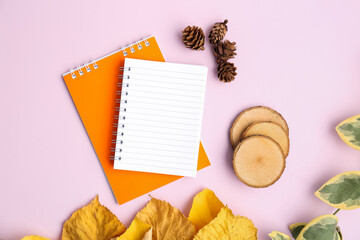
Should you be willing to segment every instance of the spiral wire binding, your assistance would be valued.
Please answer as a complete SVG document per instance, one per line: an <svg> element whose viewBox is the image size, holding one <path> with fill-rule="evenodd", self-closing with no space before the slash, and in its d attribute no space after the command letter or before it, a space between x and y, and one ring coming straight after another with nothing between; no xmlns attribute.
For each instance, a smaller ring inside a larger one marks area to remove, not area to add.
<svg viewBox="0 0 360 240"><path fill-rule="evenodd" d="M130 75L123 74L128 71L132 71L130 67L121 67L118 69L124 73L117 76L121 79L117 85L118 89L115 94L119 97L116 100L117 108L116 106L114 111L118 113L114 116L115 121L116 119L118 123L114 123L113 127L118 129L120 128L125 129L125 123L123 122L127 117L121 115L122 112L126 112L126 105L128 102L128 100L123 98L128 95L128 91L124 91L124 88L129 87L129 84L124 84L122 79L130 79ZM74 80L77 77L74 71L78 71L79 77L87 73L91 72L91 65L94 70L98 69L99 66L95 60L91 59L91 61L82 65L78 66L73 69L70 69L69 73ZM113 131L112 136L113 134L112 144L115 144L115 147L111 147L111 151L114 155L109 158L112 160L121 160L121 156L115 159L115 152L122 152L122 148L116 148L117 144L123 145L123 140L117 140L118 136L124 136L124 131L118 132L120 131ZM130 54L125 50L128 48L130 49L130 53L134 53L136 51L134 45L139 50L143 49L142 41L146 47L151 46L147 38L127 46L120 50L124 56L128 56ZM82 68L85 68L86 71L83 71Z"/></svg>
<svg viewBox="0 0 360 240"><path fill-rule="evenodd" d="M74 69L73 71L71 68L70 73L73 79L77 78L76 77L75 72L74 74Z"/></svg>
<svg viewBox="0 0 360 240"><path fill-rule="evenodd" d="M140 42L136 44L138 45L137 46L140 51L142 48L142 46Z"/></svg>
<svg viewBox="0 0 360 240"><path fill-rule="evenodd" d="M133 53L135 52L135 48L132 46L130 46L130 50L132 54Z"/></svg>
<svg viewBox="0 0 360 240"><path fill-rule="evenodd" d="M116 99L117 108L116 106L115 108L115 112L117 113L114 117L115 120L117 120L117 123L114 123L113 127L116 128L116 131L113 131L112 136L113 134L112 144L115 144L115 147L113 147L109 150L112 152L113 156L110 157L111 160L121 160L121 156L119 156L115 158L115 152L121 153L122 151L123 140L117 138L124 136L124 132L123 130L125 127L125 122L126 117L120 114L127 111L126 104L128 103L128 99L125 99L125 96L128 96L128 91L124 88L128 88L130 84L128 83L123 83L124 78L125 79L130 79L130 75L126 73L131 71L131 67L119 67L119 70L122 71L122 74L119 74L118 77L120 80L118 84L117 85L118 89L116 93L119 98ZM119 130L122 129L121 131Z"/></svg>
<svg viewBox="0 0 360 240"><path fill-rule="evenodd" d="M90 68L88 63L85 63L85 67L87 72L90 72L91 70L91 68Z"/></svg>
<svg viewBox="0 0 360 240"><path fill-rule="evenodd" d="M76 77L75 71L78 71L79 76L85 75L84 74L85 72L81 69L84 68L85 68L86 72L91 72L91 69L89 65L92 64L94 69L98 69L98 65L96 61L94 60L89 61L91 62L85 63L82 65L78 66L73 69L70 69L70 74L73 79L77 78Z"/></svg>
<svg viewBox="0 0 360 240"><path fill-rule="evenodd" d="M91 72L91 68L90 66L92 65L94 69L98 69L98 65L96 61L92 59L90 60L92 61L83 64L83 65L78 66L70 70L69 72L72 78L74 79L77 77L75 73L77 70L79 75L80 76L84 75L85 72ZM141 43L141 42L145 42L144 43L147 48L150 44L148 40L147 39L149 38L147 38L140 41L134 43L129 46L124 47L121 51L122 51L124 56L128 56L128 51L127 53L126 48L130 48L130 52L134 54L135 50L134 46L137 46L138 50L144 49ZM85 68L86 71L83 71L82 68Z"/></svg>
<svg viewBox="0 0 360 240"><path fill-rule="evenodd" d="M93 65L94 69L98 69L98 66L95 60L92 60L91 62Z"/></svg>
<svg viewBox="0 0 360 240"><path fill-rule="evenodd" d="M82 71L80 66L78 66L77 69L79 73L80 77L81 76L84 74L83 71Z"/></svg>

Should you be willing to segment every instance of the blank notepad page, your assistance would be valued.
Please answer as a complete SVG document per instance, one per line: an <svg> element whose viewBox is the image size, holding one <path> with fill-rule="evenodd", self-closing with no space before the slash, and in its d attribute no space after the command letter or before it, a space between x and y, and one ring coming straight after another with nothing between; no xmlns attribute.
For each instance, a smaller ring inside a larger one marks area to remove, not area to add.
<svg viewBox="0 0 360 240"><path fill-rule="evenodd" d="M116 169L196 177L203 110L207 73L207 68L203 66L169 63L140 60L125 58L121 95L114 161L114 168Z"/></svg>

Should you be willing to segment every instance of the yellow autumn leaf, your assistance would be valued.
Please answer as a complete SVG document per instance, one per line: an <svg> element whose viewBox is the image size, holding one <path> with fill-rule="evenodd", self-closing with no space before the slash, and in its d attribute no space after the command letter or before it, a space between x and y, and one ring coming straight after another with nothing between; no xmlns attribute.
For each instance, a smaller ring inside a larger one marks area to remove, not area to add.
<svg viewBox="0 0 360 240"><path fill-rule="evenodd" d="M31 236L26 236L21 239L22 240L49 240L51 239L47 238L35 235L29 235Z"/></svg>
<svg viewBox="0 0 360 240"><path fill-rule="evenodd" d="M96 196L91 203L80 209L74 212L70 218L66 221L63 227L62 236L62 240L108 240L121 234L125 231L125 227L111 211L99 203L98 196Z"/></svg>
<svg viewBox="0 0 360 240"><path fill-rule="evenodd" d="M251 220L245 217L238 216L234 216L231 210L224 206L219 213L216 218L215 218L208 224L199 230L199 232L195 235L194 240L211 240L216 239L227 240L240 239L253 240L257 240L257 230Z"/></svg>
<svg viewBox="0 0 360 240"><path fill-rule="evenodd" d="M115 239L118 240L146 240L143 238L147 235L148 236L150 235L150 238L147 239L151 239L152 237L151 225L145 223L136 218L132 221L132 222L128 229L119 237Z"/></svg>
<svg viewBox="0 0 360 240"><path fill-rule="evenodd" d="M155 240L174 240L172 239L185 240L192 239L195 233L195 226L190 222L187 219L179 210L172 206L167 202L152 198L148 203L136 216L139 220L152 226L152 239Z"/></svg>
<svg viewBox="0 0 360 240"><path fill-rule="evenodd" d="M150 228L145 234L141 240L152 240L152 228Z"/></svg>
<svg viewBox="0 0 360 240"><path fill-rule="evenodd" d="M191 209L189 215L188 220L194 224L196 228L196 232L197 231L206 225L213 220L224 206L224 204L220 201L212 190L208 189L205 189L199 193L194 197Z"/></svg>

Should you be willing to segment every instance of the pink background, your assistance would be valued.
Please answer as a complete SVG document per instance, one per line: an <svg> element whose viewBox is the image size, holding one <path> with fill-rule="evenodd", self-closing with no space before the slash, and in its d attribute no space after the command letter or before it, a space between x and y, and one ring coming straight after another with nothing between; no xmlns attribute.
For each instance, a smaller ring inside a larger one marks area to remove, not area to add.
<svg viewBox="0 0 360 240"><path fill-rule="evenodd" d="M251 218L259 230L259 239L268 239L267 234L276 229L288 234L287 225L297 222L308 221L322 214L330 214L335 210L312 195L326 180L341 172L360 169L360 152L346 146L333 129L341 120L360 113L360 1L307 0L299 1L278 0L264 1L184 1L150 0L141 2L115 1L0 1L0 67L2 76L0 80L0 148L1 152L0 175L0 239L18 239L27 234L36 234L55 239L60 239L62 225L72 212L90 201L96 194L100 194L100 201L116 214L127 227L137 211L144 207L149 197L143 196L121 206L117 205L82 124L61 77L62 73L92 58L96 58L148 35L155 35L167 61L172 62L206 65L209 69L202 134L202 142L213 165L198 173L198 178L185 178L154 191L150 195L168 201L188 215L193 195L206 187L215 191L219 198L238 214ZM290 126L291 150L283 177L274 185L265 189L249 188L237 180L232 168L232 152L229 141L229 128L239 112L253 105L266 105L281 112ZM180 31L188 25L200 25L207 34L212 23L229 18L227 39L237 42L237 56L234 62L238 68L237 80L227 84L217 81L214 58L208 41L204 52L198 52L185 49L180 40ZM350 240L360 239L360 210L340 211L338 215L344 238Z"/></svg>

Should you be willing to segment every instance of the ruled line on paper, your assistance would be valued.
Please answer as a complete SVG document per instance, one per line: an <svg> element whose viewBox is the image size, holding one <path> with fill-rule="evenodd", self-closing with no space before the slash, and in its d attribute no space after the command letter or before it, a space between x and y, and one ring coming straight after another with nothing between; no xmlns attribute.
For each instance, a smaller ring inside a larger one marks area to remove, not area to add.
<svg viewBox="0 0 360 240"><path fill-rule="evenodd" d="M144 73L136 72L132 73L131 71L131 74L138 75L144 75L154 77L159 77L175 79L179 79L195 81L201 82L204 80L201 78L192 78L182 77L174 76L162 75L154 74ZM129 75L130 75L130 74L126 74ZM202 74L201 76L203 76Z"/></svg>
<svg viewBox="0 0 360 240"><path fill-rule="evenodd" d="M139 90L138 88L137 92L148 92L154 94L161 94L175 96L186 97L190 97L194 98L203 99L203 96L186 95L181 94L171 93L157 92L153 91Z"/></svg>
<svg viewBox="0 0 360 240"><path fill-rule="evenodd" d="M182 113L192 115L198 115L197 113L187 112L182 111L170 110L166 110L161 112L171 112ZM136 107L131 108L131 110L139 109L154 110L161 110L157 108L150 108L140 107L136 106ZM153 105L154 107L154 104Z"/></svg>
<svg viewBox="0 0 360 240"><path fill-rule="evenodd" d="M166 161L151 160L147 159L143 159L127 157L127 159L130 159L134 162L131 163L137 163L136 162L136 161L141 162L146 161L153 162L166 163L170 163ZM182 163L174 162L170 164L186 165L189 166L194 166L194 164L192 163ZM124 164L132 164L127 162L123 162L122 160L116 160L114 160L119 162L117 163ZM156 167L155 165L154 167Z"/></svg>
<svg viewBox="0 0 360 240"><path fill-rule="evenodd" d="M188 131L192 131L196 130L194 128L190 129L187 128L187 129L179 127L172 127L155 125L143 124L139 124L132 122L133 123L128 123L126 127L127 127L128 130L128 126L133 127L133 126L137 126L142 127L140 126L146 127L150 127L154 128L159 127L166 129L173 130L179 130ZM196 124L195 126L197 126Z"/></svg>
<svg viewBox="0 0 360 240"><path fill-rule="evenodd" d="M162 151L171 152L186 153L193 154L193 151L190 152L186 151L181 150L183 151L171 150L161 149ZM160 148L153 148L141 146L142 149L146 149L151 150L158 149ZM126 147L127 148L134 148L138 149L140 147L138 146L132 146L127 144Z"/></svg>
<svg viewBox="0 0 360 240"><path fill-rule="evenodd" d="M182 159L182 163L185 160L194 160L190 157L187 157L170 155L154 154L147 154L147 156L160 157L166 157L166 158L168 157ZM124 152L124 156L126 154L136 154L141 155L141 152L135 152L128 151ZM172 162L167 162L170 163L174 163Z"/></svg>
<svg viewBox="0 0 360 240"><path fill-rule="evenodd" d="M160 86L149 85L143 84L139 84L135 82L130 84L134 85L135 84L137 86L146 87L159 89L159 88L163 89L174 90L180 91L193 92L199 93L199 90L190 89L186 89L172 88Z"/></svg>
<svg viewBox="0 0 360 240"><path fill-rule="evenodd" d="M201 107L182 106L172 105L169 104L157 103L154 105L165 106L180 108L198 109L197 110ZM130 100L133 102L144 104L147 104L152 105L152 103L139 101L135 100Z"/></svg>
<svg viewBox="0 0 360 240"><path fill-rule="evenodd" d="M126 140L126 144L122 139L121 141L123 141L122 143L118 142L116 142L116 149L123 148L124 146L126 147L128 146L139 147L140 144L142 144L142 146L148 146L149 148L156 149L161 148L168 149L166 148L181 149L195 151L200 148L199 147L199 146L194 147L193 145L187 145L185 144L186 142L180 146L174 142L166 141L166 143L159 141L157 140L159 139L150 138L152 139L144 138L143 137L142 141L138 141L136 138L136 141L129 139ZM155 145L157 147L151 147ZM170 144L167 143L170 142ZM146 141L149 140L151 141Z"/></svg>
<svg viewBox="0 0 360 240"><path fill-rule="evenodd" d="M197 101L192 101L186 100L182 100L182 102L195 103L200 103ZM164 100L168 100L169 99L165 98L152 97L152 99ZM149 97L144 97L140 95L136 95L135 93L135 96L133 92L132 95L138 98L147 98Z"/></svg>
<svg viewBox="0 0 360 240"><path fill-rule="evenodd" d="M165 138L161 137L161 138L151 136L141 135L135 135L130 133L126 133L126 136L139 137L143 138L147 138L162 139L168 141L187 142L184 140L182 140L170 138Z"/></svg>
<svg viewBox="0 0 360 240"><path fill-rule="evenodd" d="M180 83L179 83L174 82L170 84L176 85L180 85L193 86L197 86L202 87L203 85L202 83L201 85L195 84L190 84L182 82ZM133 78L135 77L131 78L132 80L141 81L149 81L149 79ZM151 82L160 83L170 83L166 81L153 80L152 78ZM131 83L132 85L132 82Z"/></svg>
<svg viewBox="0 0 360 240"><path fill-rule="evenodd" d="M179 124L184 125L195 126L199 126L196 124L185 123L171 122L167 121L153 120L145 118L138 118L131 116L132 117L128 116L129 119L133 119L146 121L157 122L164 123Z"/></svg>
<svg viewBox="0 0 360 240"><path fill-rule="evenodd" d="M164 69L147 68L142 67L136 67L131 69L141 69L155 71L167 72L176 73L188 74L195 75L205 75L202 73L188 72L180 71L182 72L178 71L172 71Z"/></svg>
<svg viewBox="0 0 360 240"><path fill-rule="evenodd" d="M179 117L173 116L166 116L162 115L150 114L147 113L147 115L157 116L164 117L175 118L179 119ZM193 118L189 118L181 117L181 119L196 120L201 120L199 119ZM135 112L131 112L131 114L136 114L140 115L138 114L142 115L142 113ZM130 113L128 110L127 113ZM125 115L124 112L123 114Z"/></svg>
<svg viewBox="0 0 360 240"><path fill-rule="evenodd" d="M171 167L155 165L143 164L144 163L139 164L133 163L122 163L120 159L120 162L119 160L115 160L119 163L117 164L131 165L146 166L153 167L168 168L174 169L185 170L193 170L193 168L181 168Z"/></svg>
<svg viewBox="0 0 360 240"><path fill-rule="evenodd" d="M146 132L151 133L164 134L168 134L167 132L163 132L151 131L145 130L129 129L133 132ZM192 137L196 138L197 136L197 135L181 134L176 134L172 133L169 135L184 136L188 137Z"/></svg>

